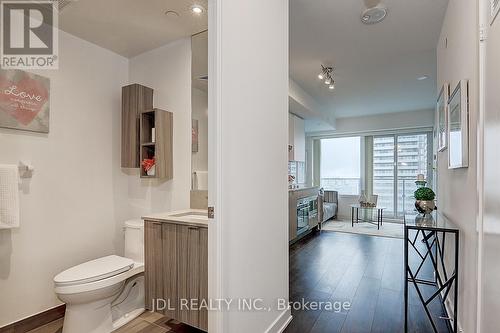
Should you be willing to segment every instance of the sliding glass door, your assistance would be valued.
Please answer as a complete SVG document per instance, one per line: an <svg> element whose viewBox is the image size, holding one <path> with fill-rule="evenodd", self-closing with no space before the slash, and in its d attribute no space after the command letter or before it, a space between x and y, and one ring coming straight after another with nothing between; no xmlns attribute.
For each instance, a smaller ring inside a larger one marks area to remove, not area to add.
<svg viewBox="0 0 500 333"><path fill-rule="evenodd" d="M385 212L386 216L395 216L395 199L394 201L395 193L395 140L394 136L384 136L382 137L374 137L373 142L373 194L378 196L377 205L386 208Z"/></svg>
<svg viewBox="0 0 500 333"><path fill-rule="evenodd" d="M373 194L378 195L378 205L383 206L387 208L387 216L391 216L397 218L403 218L405 211L412 211L414 208L414 201L413 194L416 189L415 182L418 174L423 174L431 185L431 174L429 166L430 157L429 155L432 151L430 147L432 136L426 133L382 136L374 137L373 144Z"/></svg>

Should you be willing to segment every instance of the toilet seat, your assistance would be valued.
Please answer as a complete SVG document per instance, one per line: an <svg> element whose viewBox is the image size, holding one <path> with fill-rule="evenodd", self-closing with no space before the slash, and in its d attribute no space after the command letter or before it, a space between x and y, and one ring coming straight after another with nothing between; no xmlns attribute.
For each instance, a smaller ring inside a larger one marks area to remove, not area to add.
<svg viewBox="0 0 500 333"><path fill-rule="evenodd" d="M134 266L133 260L115 255L108 256L89 261L70 268L60 273L54 279L55 286L69 286L89 283L101 280L120 274L129 270Z"/></svg>

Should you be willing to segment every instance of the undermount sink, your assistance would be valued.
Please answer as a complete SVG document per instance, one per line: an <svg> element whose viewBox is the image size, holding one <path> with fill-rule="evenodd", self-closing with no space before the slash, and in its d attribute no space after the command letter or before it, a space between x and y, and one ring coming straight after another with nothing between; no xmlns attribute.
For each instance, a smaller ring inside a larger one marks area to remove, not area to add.
<svg viewBox="0 0 500 333"><path fill-rule="evenodd" d="M207 226L208 224L208 211L199 209L186 209L186 210L170 212L161 213L144 216L143 217L144 220L154 221L161 222L167 222L183 224L189 224Z"/></svg>
<svg viewBox="0 0 500 333"><path fill-rule="evenodd" d="M204 213L188 212L184 212L186 213L176 214L171 216L178 217L182 217L188 219L202 219L200 220L208 219L207 215L208 214Z"/></svg>

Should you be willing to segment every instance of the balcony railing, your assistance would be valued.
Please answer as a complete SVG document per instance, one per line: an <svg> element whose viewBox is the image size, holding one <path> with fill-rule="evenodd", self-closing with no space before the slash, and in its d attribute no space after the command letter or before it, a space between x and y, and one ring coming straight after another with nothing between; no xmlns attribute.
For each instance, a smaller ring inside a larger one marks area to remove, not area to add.
<svg viewBox="0 0 500 333"><path fill-rule="evenodd" d="M339 194L350 195L360 195L360 186L361 182L360 178L321 178L320 181L321 186L326 190L333 190L338 191Z"/></svg>

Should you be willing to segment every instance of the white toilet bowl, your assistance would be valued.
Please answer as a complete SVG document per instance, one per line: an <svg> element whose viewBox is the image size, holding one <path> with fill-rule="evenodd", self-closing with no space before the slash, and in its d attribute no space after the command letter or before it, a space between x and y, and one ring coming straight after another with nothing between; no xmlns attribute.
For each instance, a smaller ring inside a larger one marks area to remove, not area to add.
<svg viewBox="0 0 500 333"><path fill-rule="evenodd" d="M63 328L63 333L110 333L140 315L144 310L144 300L143 225L143 221L126 221L126 248L125 253L128 258L112 255L96 259L70 268L57 275L54 279L55 292L60 300L66 303L66 310Z"/></svg>

